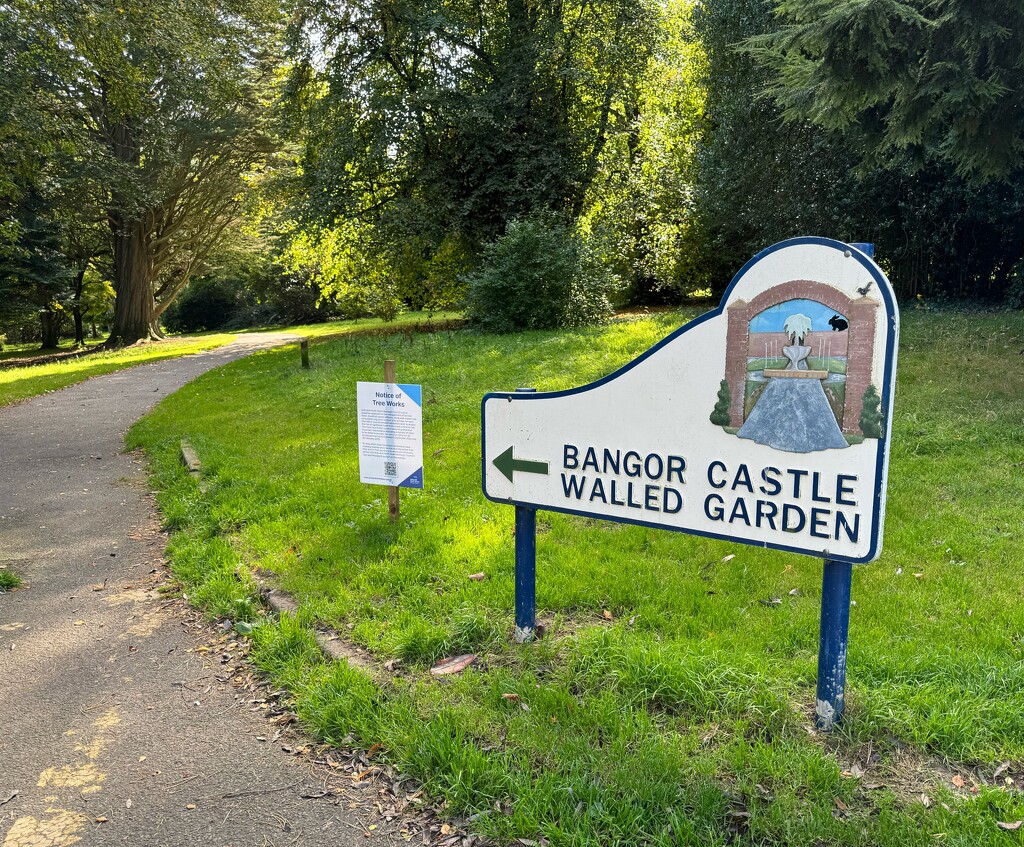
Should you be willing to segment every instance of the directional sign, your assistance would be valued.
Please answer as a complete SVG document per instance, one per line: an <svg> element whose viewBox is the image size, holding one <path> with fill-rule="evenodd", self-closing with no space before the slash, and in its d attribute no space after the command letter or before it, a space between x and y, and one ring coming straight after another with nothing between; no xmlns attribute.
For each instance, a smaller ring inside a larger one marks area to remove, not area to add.
<svg viewBox="0 0 1024 847"><path fill-rule="evenodd" d="M523 460L513 458L514 447L510 447L492 461L494 465L510 482L514 481L514 472L542 474L548 475L548 463Z"/></svg>
<svg viewBox="0 0 1024 847"><path fill-rule="evenodd" d="M564 391L491 393L483 401L483 489L493 501L669 529L853 562L871 561L880 553L899 317L889 280L868 255L850 245L822 238L799 238L778 244L757 255L736 275L717 308L677 330L636 359L598 382Z"/></svg>

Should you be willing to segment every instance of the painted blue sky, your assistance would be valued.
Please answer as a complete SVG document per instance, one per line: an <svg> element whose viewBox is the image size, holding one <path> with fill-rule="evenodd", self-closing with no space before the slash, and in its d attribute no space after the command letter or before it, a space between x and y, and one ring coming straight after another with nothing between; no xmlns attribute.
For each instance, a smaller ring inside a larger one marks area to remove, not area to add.
<svg viewBox="0 0 1024 847"><path fill-rule="evenodd" d="M750 332L783 332L786 319L793 314L803 314L811 319L812 331L832 330L827 321L838 313L845 320L845 316L815 301L801 299L788 301L778 304L756 315L750 322Z"/></svg>

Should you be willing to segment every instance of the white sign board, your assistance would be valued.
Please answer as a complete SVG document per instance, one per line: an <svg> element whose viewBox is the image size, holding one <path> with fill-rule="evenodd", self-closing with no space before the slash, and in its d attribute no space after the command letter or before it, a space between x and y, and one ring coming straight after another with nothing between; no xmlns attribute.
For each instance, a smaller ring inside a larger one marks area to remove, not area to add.
<svg viewBox="0 0 1024 847"><path fill-rule="evenodd" d="M881 550L899 316L890 283L872 259L849 244L811 237L784 241L758 254L733 279L718 308L689 323L616 372L587 386L552 393L491 393L482 401L484 495L495 501L657 527L852 562L872 561Z"/></svg>
<svg viewBox="0 0 1024 847"><path fill-rule="evenodd" d="M420 385L358 382L357 389L360 482L411 488L423 488L422 420L422 391Z"/></svg>

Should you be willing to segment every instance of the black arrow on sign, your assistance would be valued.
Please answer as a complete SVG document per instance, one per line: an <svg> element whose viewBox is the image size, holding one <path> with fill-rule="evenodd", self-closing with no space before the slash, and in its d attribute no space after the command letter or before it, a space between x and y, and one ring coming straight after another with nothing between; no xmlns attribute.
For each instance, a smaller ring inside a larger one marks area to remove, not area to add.
<svg viewBox="0 0 1024 847"><path fill-rule="evenodd" d="M546 475L548 474L548 463L518 459L513 458L513 447L511 446L493 460L493 465L512 483L514 471Z"/></svg>

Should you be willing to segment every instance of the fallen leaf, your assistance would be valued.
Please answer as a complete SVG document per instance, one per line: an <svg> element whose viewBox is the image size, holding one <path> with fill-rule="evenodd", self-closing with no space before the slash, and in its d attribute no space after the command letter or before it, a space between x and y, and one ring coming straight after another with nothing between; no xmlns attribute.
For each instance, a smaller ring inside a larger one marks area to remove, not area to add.
<svg viewBox="0 0 1024 847"><path fill-rule="evenodd" d="M504 693L500 696L505 700L515 702L520 699L520 695L516 693Z"/></svg>
<svg viewBox="0 0 1024 847"><path fill-rule="evenodd" d="M86 621L82 620L75 620L73 626L78 626L85 625Z"/></svg>
<svg viewBox="0 0 1024 847"><path fill-rule="evenodd" d="M189 810L193 810L197 808L195 804L186 804L185 809Z"/></svg>
<svg viewBox="0 0 1024 847"><path fill-rule="evenodd" d="M922 793L920 796L921 804L926 808L930 807L931 801L927 794Z"/></svg>
<svg viewBox="0 0 1024 847"><path fill-rule="evenodd" d="M1008 831L1015 831L1020 829L1024 823L1021 819L1016 821L1010 822L997 821L997 826L1001 829Z"/></svg>
<svg viewBox="0 0 1024 847"><path fill-rule="evenodd" d="M958 774L951 777L951 783L956 787L960 788L964 787L965 783L963 777Z"/></svg>
<svg viewBox="0 0 1024 847"><path fill-rule="evenodd" d="M99 816L94 819L96 823L103 823L108 822L108 818L104 816Z"/></svg>
<svg viewBox="0 0 1024 847"><path fill-rule="evenodd" d="M486 574L484 572L481 572L468 575L468 579L475 581L482 581L486 578Z"/></svg>
<svg viewBox="0 0 1024 847"><path fill-rule="evenodd" d="M442 824L440 831L442 835L447 835L451 833L451 826L448 824Z"/></svg>
<svg viewBox="0 0 1024 847"><path fill-rule="evenodd" d="M441 676L459 673L465 669L477 659L477 654L466 654L447 659L432 667L430 671L431 675L437 676Z"/></svg>
<svg viewBox="0 0 1024 847"><path fill-rule="evenodd" d="M996 769L993 774L993 780L997 779L1010 767L1010 762L1006 761L999 765Z"/></svg>
<svg viewBox="0 0 1024 847"><path fill-rule="evenodd" d="M848 808L846 804L842 800L841 798L837 797L833 800L836 806L841 812L846 812Z"/></svg>
<svg viewBox="0 0 1024 847"><path fill-rule="evenodd" d="M730 554L724 557L720 560L724 563L728 562L735 558L735 554Z"/></svg>
<svg viewBox="0 0 1024 847"><path fill-rule="evenodd" d="M603 619L609 621L613 620L613 615L609 610L605 609L602 613Z"/></svg>

